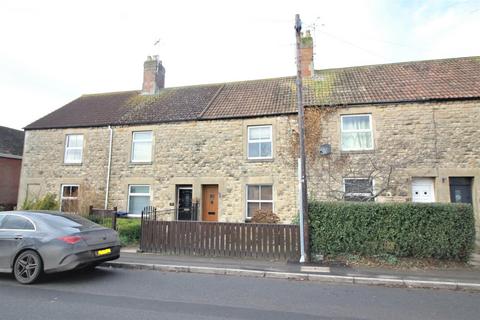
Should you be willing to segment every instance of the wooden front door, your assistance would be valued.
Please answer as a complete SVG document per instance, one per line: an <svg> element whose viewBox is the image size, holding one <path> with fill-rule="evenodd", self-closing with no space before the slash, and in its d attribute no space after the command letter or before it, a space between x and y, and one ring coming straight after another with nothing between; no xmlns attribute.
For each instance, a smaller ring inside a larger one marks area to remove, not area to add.
<svg viewBox="0 0 480 320"><path fill-rule="evenodd" d="M218 221L218 185L203 185L202 212L202 221L210 221L214 222Z"/></svg>

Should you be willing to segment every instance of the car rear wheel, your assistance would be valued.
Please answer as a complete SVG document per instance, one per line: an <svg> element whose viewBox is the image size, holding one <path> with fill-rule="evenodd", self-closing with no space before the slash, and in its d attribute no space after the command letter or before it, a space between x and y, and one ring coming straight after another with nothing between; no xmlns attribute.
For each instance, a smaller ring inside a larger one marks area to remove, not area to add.
<svg viewBox="0 0 480 320"><path fill-rule="evenodd" d="M40 276L42 272L43 266L42 261L40 257L36 251L28 250L23 252L19 255L15 261L14 266L14 275L17 281L23 284L30 284L36 281Z"/></svg>

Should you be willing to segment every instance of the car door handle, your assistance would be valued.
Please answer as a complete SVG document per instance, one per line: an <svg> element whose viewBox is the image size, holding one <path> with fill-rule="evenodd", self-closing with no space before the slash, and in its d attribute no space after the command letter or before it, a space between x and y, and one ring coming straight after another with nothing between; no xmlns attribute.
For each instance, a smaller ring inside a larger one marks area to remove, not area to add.
<svg viewBox="0 0 480 320"><path fill-rule="evenodd" d="M15 240L19 240L23 239L23 236L21 235L15 235L14 238Z"/></svg>

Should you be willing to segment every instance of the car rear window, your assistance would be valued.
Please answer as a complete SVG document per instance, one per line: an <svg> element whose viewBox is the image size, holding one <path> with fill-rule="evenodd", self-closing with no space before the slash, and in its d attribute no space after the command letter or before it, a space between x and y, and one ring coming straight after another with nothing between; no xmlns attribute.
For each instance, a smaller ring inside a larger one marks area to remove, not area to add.
<svg viewBox="0 0 480 320"><path fill-rule="evenodd" d="M58 226L63 227L69 227L86 229L100 227L99 225L87 219L77 215L61 214L51 214L46 217L47 221Z"/></svg>

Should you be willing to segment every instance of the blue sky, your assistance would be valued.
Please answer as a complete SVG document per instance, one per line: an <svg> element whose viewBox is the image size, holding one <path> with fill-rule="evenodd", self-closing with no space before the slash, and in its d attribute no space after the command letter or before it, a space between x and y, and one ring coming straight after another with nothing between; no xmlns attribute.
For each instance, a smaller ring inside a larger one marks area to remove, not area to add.
<svg viewBox="0 0 480 320"><path fill-rule="evenodd" d="M26 0L20 1L3 0L0 4L0 27L3 42L0 46L0 93L2 97L0 108L0 125L19 129L83 94L137 89L141 87L143 62L148 54L159 54L167 70L166 86L174 86L295 75L295 59L293 26L295 13L300 13L305 28L311 28L315 38L315 69L452 57L480 55L480 0L406 0L402 0L270 1L265 0L221 1L208 0L198 1L111 0L95 1ZM152 46L160 38L160 46Z"/></svg>

